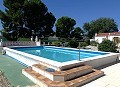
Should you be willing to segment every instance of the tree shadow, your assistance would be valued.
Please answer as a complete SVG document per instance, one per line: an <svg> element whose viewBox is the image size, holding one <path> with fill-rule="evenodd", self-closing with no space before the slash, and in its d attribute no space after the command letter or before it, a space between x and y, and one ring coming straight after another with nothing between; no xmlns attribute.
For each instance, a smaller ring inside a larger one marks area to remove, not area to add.
<svg viewBox="0 0 120 87"><path fill-rule="evenodd" d="M120 63L120 60L117 60L117 61L107 64L101 66L96 68L96 69L100 70L108 67L116 64Z"/></svg>

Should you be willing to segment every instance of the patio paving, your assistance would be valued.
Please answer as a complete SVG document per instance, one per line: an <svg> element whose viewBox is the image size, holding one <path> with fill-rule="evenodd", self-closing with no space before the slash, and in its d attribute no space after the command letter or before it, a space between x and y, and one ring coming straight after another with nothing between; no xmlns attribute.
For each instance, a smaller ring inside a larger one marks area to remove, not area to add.
<svg viewBox="0 0 120 87"><path fill-rule="evenodd" d="M87 84L81 87L120 87L120 61L117 61L119 62L115 62L104 66L97 68L100 69L102 72L103 70L105 75Z"/></svg>

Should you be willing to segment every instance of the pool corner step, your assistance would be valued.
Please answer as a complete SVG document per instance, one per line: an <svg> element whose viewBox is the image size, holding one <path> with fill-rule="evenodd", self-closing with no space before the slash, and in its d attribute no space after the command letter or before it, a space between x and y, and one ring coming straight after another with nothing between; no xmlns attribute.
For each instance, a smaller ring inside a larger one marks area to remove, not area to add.
<svg viewBox="0 0 120 87"><path fill-rule="evenodd" d="M100 77L104 75L104 73L102 71L94 69L92 69L93 71L92 72L87 74L73 79L66 81L62 82L64 81L53 81L38 73L33 70L31 69L33 68L25 68L27 69L23 69L22 72L25 76L32 80L33 82L37 84L41 87L75 87L83 85L87 83Z"/></svg>
<svg viewBox="0 0 120 87"><path fill-rule="evenodd" d="M47 67L40 64L36 64L32 66L32 69L38 73L48 78L53 81L66 81L74 78L79 77L88 73L92 72L92 67L88 65L83 65L72 68L67 70L61 71L57 71L53 70L52 72L52 69ZM49 70L50 71L47 70L48 68Z"/></svg>

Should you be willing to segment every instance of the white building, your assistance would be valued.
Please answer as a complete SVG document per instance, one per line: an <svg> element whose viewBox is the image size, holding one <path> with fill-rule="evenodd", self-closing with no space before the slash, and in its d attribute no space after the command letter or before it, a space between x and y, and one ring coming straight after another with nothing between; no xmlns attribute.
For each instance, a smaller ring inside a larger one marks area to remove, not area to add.
<svg viewBox="0 0 120 87"><path fill-rule="evenodd" d="M113 32L111 33L103 33L95 34L95 41L99 43L101 43L103 40L108 39L108 40L116 42L118 45L120 42L120 32Z"/></svg>

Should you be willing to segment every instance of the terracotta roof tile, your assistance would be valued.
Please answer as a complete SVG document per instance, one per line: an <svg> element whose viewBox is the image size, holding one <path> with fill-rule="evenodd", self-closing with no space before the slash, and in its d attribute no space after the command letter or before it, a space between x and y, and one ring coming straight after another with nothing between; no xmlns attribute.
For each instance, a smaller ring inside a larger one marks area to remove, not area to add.
<svg viewBox="0 0 120 87"><path fill-rule="evenodd" d="M110 33L100 33L95 36L99 36L97 37L101 36L105 36L107 37L110 36L120 36L120 32L112 32Z"/></svg>

